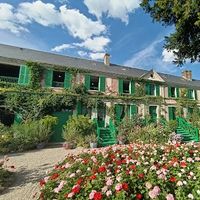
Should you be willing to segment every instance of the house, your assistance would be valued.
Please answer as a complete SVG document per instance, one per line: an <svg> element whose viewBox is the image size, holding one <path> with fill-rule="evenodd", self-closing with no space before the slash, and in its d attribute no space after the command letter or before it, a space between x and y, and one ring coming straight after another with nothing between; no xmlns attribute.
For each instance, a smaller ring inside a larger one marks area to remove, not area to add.
<svg viewBox="0 0 200 200"><path fill-rule="evenodd" d="M106 127L109 125L110 117L108 111L109 108L114 105L115 109L115 116L117 121L119 122L123 119L125 115L131 116L137 113L143 117L148 114L151 117L152 121L156 121L161 117L167 120L176 120L176 113L177 103L180 98L184 97L187 101L196 102L197 106L200 107L200 80L193 80L191 71L183 71L181 76L177 76L161 73L151 70L150 71L118 65L110 63L110 54L105 54L103 62L94 61L49 53L23 48L5 45L0 45L0 81L15 83L22 85L28 85L30 78L30 70L26 65L27 61L37 62L44 68L41 80L42 87L51 88L56 92L60 91L64 88L71 88L75 84L84 84L91 95L101 94L104 105L87 111L91 118L96 118L101 127ZM189 113L193 113L193 108L188 106L183 106L182 115L183 117L187 117ZM76 109L69 112L74 113L83 114L83 105L77 104Z"/></svg>

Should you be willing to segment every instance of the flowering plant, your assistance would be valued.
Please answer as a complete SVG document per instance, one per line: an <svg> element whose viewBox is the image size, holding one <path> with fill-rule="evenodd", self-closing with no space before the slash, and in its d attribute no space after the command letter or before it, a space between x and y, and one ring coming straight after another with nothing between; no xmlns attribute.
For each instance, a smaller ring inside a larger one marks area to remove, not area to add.
<svg viewBox="0 0 200 200"><path fill-rule="evenodd" d="M179 200L188 199L200 199L200 158L199 147L194 144L168 144L164 145L148 144L144 144L117 145L93 150L85 150L81 155L70 155L61 163L55 166L52 172L46 177L40 181L41 190L40 199L74 199L83 200L88 199L95 200L108 199L117 200L134 199L138 200L143 199Z"/></svg>

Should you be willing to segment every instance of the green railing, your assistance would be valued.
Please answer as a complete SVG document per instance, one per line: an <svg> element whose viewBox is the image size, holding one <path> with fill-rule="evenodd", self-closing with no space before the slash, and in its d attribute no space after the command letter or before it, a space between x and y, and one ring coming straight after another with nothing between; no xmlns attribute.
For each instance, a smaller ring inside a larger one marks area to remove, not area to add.
<svg viewBox="0 0 200 200"><path fill-rule="evenodd" d="M18 78L16 77L10 77L4 76L0 76L0 81L5 82L14 83L18 83Z"/></svg>
<svg viewBox="0 0 200 200"><path fill-rule="evenodd" d="M98 121L95 117L93 120L95 124L97 129L96 128L97 132L97 140L98 144L101 144L102 142L102 138L100 136L100 128L98 122Z"/></svg>
<svg viewBox="0 0 200 200"><path fill-rule="evenodd" d="M59 87L63 88L64 87L64 83L63 82L59 82L53 81L52 86L55 87Z"/></svg>
<svg viewBox="0 0 200 200"><path fill-rule="evenodd" d="M180 117L177 117L178 127L182 129L188 134L196 141L198 142L199 140L199 132L198 128L193 127L193 126L184 119Z"/></svg>
<svg viewBox="0 0 200 200"><path fill-rule="evenodd" d="M109 128L111 133L114 139L115 138L116 140L117 130L112 120L110 118L109 123Z"/></svg>

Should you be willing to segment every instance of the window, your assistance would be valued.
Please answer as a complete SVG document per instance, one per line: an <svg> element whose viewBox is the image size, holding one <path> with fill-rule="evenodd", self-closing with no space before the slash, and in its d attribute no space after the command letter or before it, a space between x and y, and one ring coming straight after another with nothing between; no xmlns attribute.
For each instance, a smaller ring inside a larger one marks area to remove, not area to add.
<svg viewBox="0 0 200 200"><path fill-rule="evenodd" d="M91 76L90 79L90 90L98 90L99 86L99 77L95 76Z"/></svg>
<svg viewBox="0 0 200 200"><path fill-rule="evenodd" d="M129 88L130 86L130 81L126 80L124 80L123 83L123 93L129 94L130 92Z"/></svg>
<svg viewBox="0 0 200 200"><path fill-rule="evenodd" d="M158 84L146 83L146 95L159 96L160 96L160 86Z"/></svg>
<svg viewBox="0 0 200 200"><path fill-rule="evenodd" d="M8 65L0 64L0 81L7 82L17 83L18 81L19 74L20 68L18 66L14 66Z"/></svg>
<svg viewBox="0 0 200 200"><path fill-rule="evenodd" d="M197 91L196 91L192 89L188 89L188 94L187 94L189 99L193 99L193 100L197 99Z"/></svg>
<svg viewBox="0 0 200 200"><path fill-rule="evenodd" d="M51 86L56 87L64 87L64 85L65 73L64 72L54 71L53 72L53 85Z"/></svg>
<svg viewBox="0 0 200 200"><path fill-rule="evenodd" d="M175 93L175 89L176 91L175 87L171 87L170 90L171 88L171 97L175 97L176 96Z"/></svg>

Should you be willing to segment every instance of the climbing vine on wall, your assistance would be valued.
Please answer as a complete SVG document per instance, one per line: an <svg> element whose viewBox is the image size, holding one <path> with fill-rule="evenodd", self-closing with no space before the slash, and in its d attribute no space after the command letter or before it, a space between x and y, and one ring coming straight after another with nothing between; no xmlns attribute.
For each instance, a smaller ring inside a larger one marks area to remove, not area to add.
<svg viewBox="0 0 200 200"><path fill-rule="evenodd" d="M29 87L33 89L36 89L41 88L41 80L43 72L43 68L39 63L33 62L27 62L26 65L29 68L30 72L30 76Z"/></svg>

